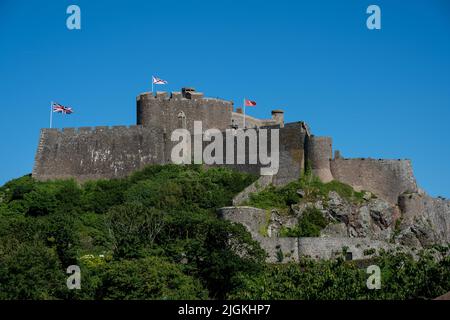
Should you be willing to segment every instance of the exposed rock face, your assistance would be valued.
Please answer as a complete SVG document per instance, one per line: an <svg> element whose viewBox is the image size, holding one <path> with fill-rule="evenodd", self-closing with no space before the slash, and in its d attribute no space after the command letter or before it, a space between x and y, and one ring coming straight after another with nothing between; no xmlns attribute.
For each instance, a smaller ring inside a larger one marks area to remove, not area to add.
<svg viewBox="0 0 450 320"><path fill-rule="evenodd" d="M222 216L226 219L244 224L251 233L254 239L258 241L268 254L267 262L298 261L303 255L319 259L330 259L341 253L343 247L349 249L353 259L364 259L371 255L374 249L398 249L414 254L418 250L425 249L435 245L450 245L450 201L440 197L436 198L431 197L415 186L415 180L408 180L406 174L402 188L392 189L393 193L387 191L380 197L378 193L366 191L361 197L355 198L342 197L338 192L330 191L326 196L320 195L313 201L306 201L311 195L300 189L295 192L301 200L286 210L265 210L249 207L230 207L221 209ZM294 238L280 237L286 233L281 230L294 229L288 234L296 234L299 221L312 208L319 210L329 223L316 238ZM238 195L235 205L247 199L252 192L257 192L269 185L270 179L265 180L261 179ZM406 188L408 184L413 187L397 195L397 193ZM399 174L408 171L401 169ZM406 162L398 162L400 166Z"/></svg>
<svg viewBox="0 0 450 320"><path fill-rule="evenodd" d="M320 236L323 238L330 238L328 237L337 238L344 238L348 237L348 232L347 227L345 223L335 223L329 225L324 229L321 232Z"/></svg>
<svg viewBox="0 0 450 320"><path fill-rule="evenodd" d="M398 244L419 249L429 247L435 244L445 244L450 243L450 201L438 198L432 198L424 194L414 193L402 195L399 199L399 205L392 204L382 199L377 198L372 195L366 194L362 203L353 203L341 197L337 192L331 191L328 195L328 199L311 202L302 202L291 206L291 215L281 214L276 210L271 210L267 223L269 237L278 237L282 227L291 228L295 226L298 220L308 208L317 208L330 221L329 225L321 231L320 237L329 238L364 238Z"/></svg>
<svg viewBox="0 0 450 320"><path fill-rule="evenodd" d="M332 224L322 231L322 236L347 236L351 238L367 238L389 242L393 242L418 249L430 247L435 244L445 244L450 243L450 201L440 198L434 198L422 193L412 193L404 194L399 197L399 205L392 204L384 200L371 197L364 197L365 201L360 204L353 204L342 198L335 191L328 194L329 200L325 202L323 214L339 224ZM298 216L309 204L318 207L319 203L310 204L305 203L294 206L294 211Z"/></svg>
<svg viewBox="0 0 450 320"><path fill-rule="evenodd" d="M241 207L227 207L221 208L218 212L221 218L237 223L241 223L249 231L252 236L252 238L259 242L261 246L267 253L267 262L279 262L298 261L299 257L298 246L298 238L286 238L278 237L278 231L284 222L280 215L275 211L270 212L266 210L245 206Z"/></svg>
<svg viewBox="0 0 450 320"><path fill-rule="evenodd" d="M254 239L259 242L261 246L267 253L267 257L266 261L270 263L298 261L303 257L308 256L314 259L332 259L343 254L344 247L346 252L351 254L351 259L365 259L371 257L381 250L390 250L397 249L406 250L406 248L383 241L375 240L367 238L349 238L347 235L347 227L345 223L339 223L331 224L323 230L323 234L318 238L314 238L304 237L300 238L292 237L279 237L278 232L281 226L288 227L294 226L296 217L283 215L274 210L270 211L256 208L243 206L244 207L227 207L219 209L219 215L224 219L234 222L243 224L251 234Z"/></svg>
<svg viewBox="0 0 450 320"><path fill-rule="evenodd" d="M434 244L443 244L450 243L450 201L442 198L433 198L423 193L409 193L399 196L399 204L402 214L402 219L399 227L400 233L397 238L398 242L409 246L422 247L427 247Z"/></svg>
<svg viewBox="0 0 450 320"><path fill-rule="evenodd" d="M366 196L366 200L360 204L354 204L344 199L336 192L333 191L328 194L328 200L324 201L318 201L314 203L304 203L293 205L292 209L295 215L300 217L306 208L310 207L314 207L322 211L324 215L332 223L322 231L322 237L337 236L355 238L362 238L366 237L370 239L388 241L392 238L396 221L400 216L400 211L397 206L391 204L381 199L374 198L371 196Z"/></svg>

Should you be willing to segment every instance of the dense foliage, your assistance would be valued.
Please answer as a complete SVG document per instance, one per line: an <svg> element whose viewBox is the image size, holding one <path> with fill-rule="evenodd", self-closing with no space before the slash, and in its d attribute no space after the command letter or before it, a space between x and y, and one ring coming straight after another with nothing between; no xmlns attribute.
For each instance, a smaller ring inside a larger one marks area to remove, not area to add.
<svg viewBox="0 0 450 320"><path fill-rule="evenodd" d="M266 266L265 270L258 275L250 278L243 276L244 284L228 296L232 299L325 299L330 300L353 299L420 299L433 298L448 292L450 288L450 257L442 255L438 258L429 252L425 252L416 259L404 253L390 253L384 252L378 258L368 261L353 262L346 261L342 258L336 260L322 261L302 260L299 265L295 263L272 265ZM366 272L368 264L380 266L381 272L381 290L368 290L366 283L369 276ZM450 246L440 252L448 254Z"/></svg>
<svg viewBox="0 0 450 320"><path fill-rule="evenodd" d="M298 220L297 226L290 228L282 228L280 234L281 237L316 237L320 236L320 231L326 227L329 223L322 213L319 209L312 207L308 207L305 211L302 216Z"/></svg>
<svg viewBox="0 0 450 320"><path fill-rule="evenodd" d="M80 186L74 180L39 182L27 176L9 182L0 189L0 299L189 299L222 298L238 284L236 275L262 269L265 254L242 226L219 219L216 214L216 209L231 204L232 197L254 181L256 177L223 169L204 170L199 166L151 166L126 179L93 181ZM82 290L68 290L66 286L66 268L71 265L80 265L82 274Z"/></svg>
<svg viewBox="0 0 450 320"><path fill-rule="evenodd" d="M247 204L258 208L269 209L275 208L283 210L284 209L288 209L292 204L296 204L302 202L309 202L327 199L330 191L336 192L343 198L355 203L361 202L363 199L364 192L357 192L350 186L335 180L327 183L323 183L316 177L306 172L299 180L291 182L285 186L281 187L270 186L257 194L252 194ZM301 190L302 195L298 194Z"/></svg>
<svg viewBox="0 0 450 320"><path fill-rule="evenodd" d="M315 262L306 260L299 264L269 265L264 262L265 254L243 226L219 219L216 213L217 208L231 204L232 197L254 181L256 177L223 169L205 170L198 166L165 165L149 167L125 179L92 181L81 185L72 180L39 182L27 176L9 182L0 188L0 299L214 299L218 298L301 299L431 298L450 290L449 258L435 259L424 255L418 262L403 254L385 254L377 263L383 269L383 290L369 291L365 286L367 276L360 266L344 261ZM296 185L281 190L272 188L272 203L287 205L297 200ZM78 265L81 269L81 290L68 290L66 268L71 265ZM309 232L322 223L312 211L308 219L302 222L302 231ZM325 194L324 187L311 179L305 189L305 181L299 182L312 198L315 186L319 186L316 192ZM355 197L354 193L343 186L337 186L350 197Z"/></svg>

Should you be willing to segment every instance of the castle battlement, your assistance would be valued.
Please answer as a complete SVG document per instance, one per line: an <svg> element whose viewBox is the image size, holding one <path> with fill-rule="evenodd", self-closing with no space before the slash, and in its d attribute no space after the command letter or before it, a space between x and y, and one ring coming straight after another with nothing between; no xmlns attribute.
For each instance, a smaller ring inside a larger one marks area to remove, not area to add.
<svg viewBox="0 0 450 320"><path fill-rule="evenodd" d="M176 100L178 101L203 100L207 102L222 102L234 104L234 102L219 98L209 97L205 97L203 93L198 92L194 93L188 98L183 96L181 92L169 92L160 91L156 92L145 92L140 94L136 97L136 101L148 99L159 100Z"/></svg>
<svg viewBox="0 0 450 320"><path fill-rule="evenodd" d="M118 125L114 126L102 126L84 127L62 128L44 128L40 131L45 134L59 134L66 135L83 134L87 134L99 132L111 132L127 130L132 130L141 128L143 126L135 125Z"/></svg>

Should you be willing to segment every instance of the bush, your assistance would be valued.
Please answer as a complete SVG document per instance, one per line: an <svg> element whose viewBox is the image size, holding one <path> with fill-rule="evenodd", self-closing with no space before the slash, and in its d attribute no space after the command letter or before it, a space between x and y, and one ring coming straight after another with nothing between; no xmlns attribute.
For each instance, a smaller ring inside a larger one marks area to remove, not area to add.
<svg viewBox="0 0 450 320"><path fill-rule="evenodd" d="M143 254L141 250L152 246L155 239L162 230L164 223L161 212L153 208L149 208L139 203L131 203L111 208L106 217L106 222L109 234L111 235L114 248L114 255L117 257L138 257Z"/></svg>
<svg viewBox="0 0 450 320"><path fill-rule="evenodd" d="M335 191L342 197L351 202L361 202L363 199L363 192L355 192L352 187L338 181L332 181L327 183L323 183L316 177L306 174L302 178L297 181L294 181L282 187L278 187L270 186L260 192L255 194L251 194L249 201L247 203L248 205L264 209L270 209L274 208L283 209L289 209L291 205L304 201L314 202L312 201L327 199L330 191ZM298 190L303 190L305 194L304 197L300 197L297 193Z"/></svg>
<svg viewBox="0 0 450 320"><path fill-rule="evenodd" d="M97 213L104 213L109 210L113 206L123 204L125 196L124 195L126 191L131 184L127 179L113 179L111 180L102 180L87 182L84 186L84 191L81 202L82 206L85 211L91 211Z"/></svg>
<svg viewBox="0 0 450 320"><path fill-rule="evenodd" d="M107 265L104 272L101 277L101 286L97 298L104 299L124 300L147 299L172 300L173 299L207 299L207 291L201 286L200 282L192 277L183 274L182 269L177 265L158 257L148 257L143 259L131 260L124 260L113 262Z"/></svg>
<svg viewBox="0 0 450 320"><path fill-rule="evenodd" d="M15 251L8 255L0 255L0 300L9 299L31 300L44 299L56 299L61 296L63 292L67 290L65 274L55 251L46 247L41 243L36 243L31 245L25 244L18 247Z"/></svg>
<svg viewBox="0 0 450 320"><path fill-rule="evenodd" d="M320 236L320 231L328 225L328 222L319 209L310 207L306 209L302 216L298 219L298 223L296 227L292 228L283 228L280 233L280 237L316 237Z"/></svg>
<svg viewBox="0 0 450 320"><path fill-rule="evenodd" d="M35 182L31 175L27 175L20 178L12 180L6 183L1 189L7 196L5 201L23 200L25 195L33 190Z"/></svg>
<svg viewBox="0 0 450 320"><path fill-rule="evenodd" d="M327 261L316 261L305 259L298 263L291 263L283 265L267 265L262 273L241 275L241 285L228 295L228 299L253 299L260 300L283 299L332 300L389 299L393 300L406 299L428 299L437 297L449 291L450 287L450 256L438 260L433 259L431 252L422 252L418 261L408 254L395 252L385 252L371 262L381 268L381 290L369 290L366 285L368 275L365 268L360 268L353 262L347 262L342 259Z"/></svg>
<svg viewBox="0 0 450 320"><path fill-rule="evenodd" d="M26 204L27 209L26 214L34 217L39 216L44 216L49 214L54 213L57 207L57 201L54 190L51 188L47 188L46 185L38 185L34 187L34 190L24 195L24 199Z"/></svg>

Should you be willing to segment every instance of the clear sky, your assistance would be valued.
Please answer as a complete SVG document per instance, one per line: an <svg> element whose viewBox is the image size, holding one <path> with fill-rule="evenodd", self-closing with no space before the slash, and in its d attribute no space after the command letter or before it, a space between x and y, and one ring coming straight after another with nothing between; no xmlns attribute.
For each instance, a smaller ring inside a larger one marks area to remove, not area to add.
<svg viewBox="0 0 450 320"><path fill-rule="evenodd" d="M209 96L230 99L239 104L244 96L257 101L259 106L248 111L252 116L270 117L270 109L283 108L288 121L306 120L316 135L333 136L334 146L346 157L411 158L419 185L433 195L450 196L450 0L393 0L229 1L148 1L86 1L0 0L0 184L31 172L40 128L49 126L49 104L51 100L72 106L76 113L66 117L56 116L54 125L58 127L135 124L135 96L149 90L152 73L169 81L169 85L158 88L174 92L183 86L192 86ZM372 3L381 7L382 30L368 30L366 26L366 9ZM81 7L81 30L68 30L66 26L66 9L71 3Z"/></svg>

